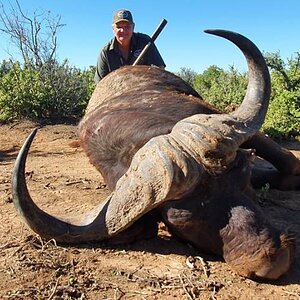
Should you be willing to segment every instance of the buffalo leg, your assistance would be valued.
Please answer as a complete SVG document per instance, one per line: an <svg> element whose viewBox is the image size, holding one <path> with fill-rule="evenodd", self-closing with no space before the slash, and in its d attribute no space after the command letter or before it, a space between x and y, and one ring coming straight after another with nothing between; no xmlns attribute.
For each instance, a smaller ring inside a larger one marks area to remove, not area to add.
<svg viewBox="0 0 300 300"><path fill-rule="evenodd" d="M243 145L244 148L254 148L256 151L256 155L271 163L277 170L274 169L255 166L253 172L251 180L254 187L257 188L261 187L267 184L272 188L283 190L293 190L300 189L300 160L290 151L282 147L270 138L262 133L258 133Z"/></svg>
<svg viewBox="0 0 300 300"><path fill-rule="evenodd" d="M286 175L274 169L267 169L256 167L254 167L252 171L251 182L254 188L260 188L265 186L268 185L273 189L283 190L300 190L300 175Z"/></svg>

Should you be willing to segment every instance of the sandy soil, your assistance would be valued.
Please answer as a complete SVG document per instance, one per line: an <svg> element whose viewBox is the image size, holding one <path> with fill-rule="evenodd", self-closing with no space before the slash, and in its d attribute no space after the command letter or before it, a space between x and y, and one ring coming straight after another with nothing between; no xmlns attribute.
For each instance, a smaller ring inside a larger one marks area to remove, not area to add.
<svg viewBox="0 0 300 300"><path fill-rule="evenodd" d="M20 122L12 124L0 126L0 205L1 209L0 236L0 299L7 299L277 299L300 299L300 192L261 191L261 204L263 208L276 224L290 228L296 234L298 250L295 263L287 275L274 283L262 283L243 278L232 272L227 264L212 257L208 256L173 238L162 224L157 238L129 245L114 247L107 245L89 244L76 247L63 247L56 245L55 241L45 241L31 231L18 215L12 202L10 187L11 173L16 155L26 136L35 125L30 122ZM76 127L68 125L49 125L40 129L32 146L27 165L27 181L32 197L41 208L58 216L79 216L93 207L109 194L100 176L89 163L81 149L74 147L76 138ZM300 143L290 143L286 145L300 158Z"/></svg>

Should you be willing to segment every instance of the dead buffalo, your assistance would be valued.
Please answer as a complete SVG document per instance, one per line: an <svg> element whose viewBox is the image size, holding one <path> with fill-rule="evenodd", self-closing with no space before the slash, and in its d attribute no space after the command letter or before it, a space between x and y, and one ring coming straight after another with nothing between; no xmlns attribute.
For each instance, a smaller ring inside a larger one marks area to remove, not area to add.
<svg viewBox="0 0 300 300"><path fill-rule="evenodd" d="M36 130L30 135L20 151L14 170L12 188L15 206L31 229L43 237L62 243L78 243L104 240L113 243L130 242L157 234L158 221L163 221L174 235L202 250L222 256L238 274L252 278L275 279L286 273L292 263L294 254L294 240L287 234L273 227L253 199L252 184L258 186L268 182L274 187L285 189L299 188L300 162L289 152L258 132L264 120L270 95L270 79L267 66L261 53L253 43L243 36L233 32L221 30L210 30L206 32L226 38L239 47L246 57L248 66L248 82L247 91L241 106L231 114L223 114L205 103L197 93L183 80L171 73L155 67L143 66L127 66L110 73L97 86L88 105L86 114L79 124L79 139L91 162L100 172L112 192L99 206L85 216L81 223L76 225L49 215L35 205L28 192L24 175L26 158ZM278 170L265 171L253 167L254 152L272 163Z"/></svg>

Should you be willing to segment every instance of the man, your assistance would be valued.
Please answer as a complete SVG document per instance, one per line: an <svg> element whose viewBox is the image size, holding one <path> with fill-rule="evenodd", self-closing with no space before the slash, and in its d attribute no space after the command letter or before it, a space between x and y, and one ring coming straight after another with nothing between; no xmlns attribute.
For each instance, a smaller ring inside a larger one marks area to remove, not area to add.
<svg viewBox="0 0 300 300"><path fill-rule="evenodd" d="M132 65L145 46L151 39L148 35L134 32L134 24L132 15L130 11L125 9L122 9L115 12L113 16L113 22L112 26L114 35L114 38L107 43L101 51L98 58L95 76L95 82L97 83L110 72L124 65ZM165 68L165 64L156 46L152 43L148 50L139 64L148 65L154 65L160 67Z"/></svg>

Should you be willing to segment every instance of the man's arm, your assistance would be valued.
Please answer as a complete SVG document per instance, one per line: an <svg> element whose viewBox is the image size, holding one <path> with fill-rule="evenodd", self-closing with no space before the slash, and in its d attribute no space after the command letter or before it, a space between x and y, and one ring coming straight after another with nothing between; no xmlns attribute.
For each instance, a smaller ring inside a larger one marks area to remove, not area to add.
<svg viewBox="0 0 300 300"><path fill-rule="evenodd" d="M104 77L109 73L108 62L108 60L103 50L102 50L99 55L97 62L96 69L95 73L94 80L96 84Z"/></svg>

